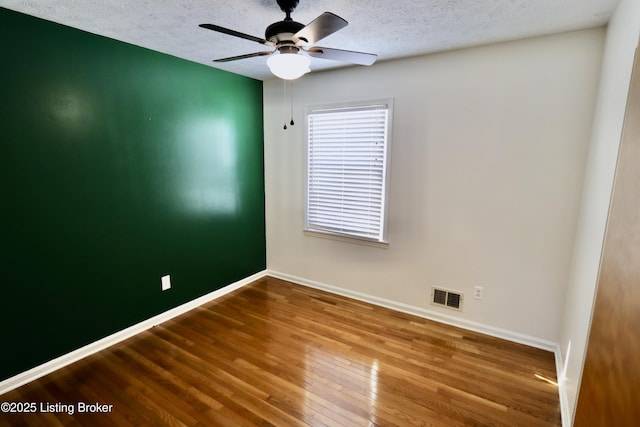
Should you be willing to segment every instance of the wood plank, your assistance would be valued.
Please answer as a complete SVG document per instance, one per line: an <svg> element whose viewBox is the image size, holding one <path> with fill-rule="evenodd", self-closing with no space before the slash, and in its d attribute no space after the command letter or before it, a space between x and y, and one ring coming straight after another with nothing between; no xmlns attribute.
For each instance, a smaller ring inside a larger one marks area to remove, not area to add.
<svg viewBox="0 0 640 427"><path fill-rule="evenodd" d="M554 354L472 332L272 278L264 278L228 295L2 396L1 401L73 402L97 402L114 405L111 414L0 414L0 425L122 425L249 426L256 425L296 426L315 425L338 426L438 426L495 425L560 426L560 415L557 387L535 375L555 380Z"/></svg>

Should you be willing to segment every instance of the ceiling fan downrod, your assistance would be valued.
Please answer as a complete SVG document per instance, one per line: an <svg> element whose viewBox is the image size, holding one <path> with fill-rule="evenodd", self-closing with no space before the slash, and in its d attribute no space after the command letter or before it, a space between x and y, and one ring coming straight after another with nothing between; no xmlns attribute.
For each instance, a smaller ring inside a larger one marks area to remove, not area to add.
<svg viewBox="0 0 640 427"><path fill-rule="evenodd" d="M292 19L290 15L294 11L297 6L299 2L299 0L277 0L278 5L279 5L281 10L286 13L286 20L290 20Z"/></svg>

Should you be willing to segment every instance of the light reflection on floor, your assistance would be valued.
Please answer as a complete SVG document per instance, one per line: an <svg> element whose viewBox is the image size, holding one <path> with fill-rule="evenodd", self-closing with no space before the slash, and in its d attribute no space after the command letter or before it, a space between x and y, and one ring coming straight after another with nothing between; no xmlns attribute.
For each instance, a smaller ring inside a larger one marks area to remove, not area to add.
<svg viewBox="0 0 640 427"><path fill-rule="evenodd" d="M305 394L303 406L303 420L306 424L313 425L328 423L334 425L346 420L346 425L362 425L375 426L378 399L379 375L380 368L378 359L361 360L357 362L353 362L354 354L350 352L349 359L320 347L308 346L305 350ZM354 414L333 404L330 398L320 400L317 396L325 394L328 387L332 387L331 393L339 393L343 399L353 398L354 404L365 395L369 402L368 414L361 414L359 419L353 418ZM357 395L344 396L343 393L355 389L359 390ZM323 416L317 414L328 414L333 418L322 419ZM322 388L324 393L317 391Z"/></svg>

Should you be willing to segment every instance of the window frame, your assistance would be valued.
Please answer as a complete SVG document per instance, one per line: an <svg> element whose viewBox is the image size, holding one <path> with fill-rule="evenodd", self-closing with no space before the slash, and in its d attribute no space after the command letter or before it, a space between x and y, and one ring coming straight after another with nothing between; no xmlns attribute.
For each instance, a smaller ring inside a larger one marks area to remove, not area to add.
<svg viewBox="0 0 640 427"><path fill-rule="evenodd" d="M393 110L393 98L374 99L357 101L349 101L327 104L309 105L305 106L304 160L304 207L303 232L305 236L325 238L370 246L386 248L389 244L388 233L390 166L390 159L392 138ZM345 110L379 106L386 106L387 114L386 133L385 138L382 193L383 199L382 208L381 235L380 239L361 236L348 233L310 228L308 219L309 213L309 134L309 115L318 111Z"/></svg>

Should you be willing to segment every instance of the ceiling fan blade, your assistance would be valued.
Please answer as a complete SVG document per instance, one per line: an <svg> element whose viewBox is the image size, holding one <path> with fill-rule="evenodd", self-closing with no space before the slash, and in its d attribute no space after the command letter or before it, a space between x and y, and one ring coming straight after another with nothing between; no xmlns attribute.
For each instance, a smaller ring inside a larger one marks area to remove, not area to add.
<svg viewBox="0 0 640 427"><path fill-rule="evenodd" d="M327 59L362 65L371 65L377 60L377 55L373 54L351 51L328 48L320 47L313 47L305 51L311 56L318 58Z"/></svg>
<svg viewBox="0 0 640 427"><path fill-rule="evenodd" d="M262 44L270 46L275 46L275 44L271 42L264 39L246 34L233 30L211 24L200 24L199 27L200 27L218 32L237 37L256 42Z"/></svg>
<svg viewBox="0 0 640 427"><path fill-rule="evenodd" d="M271 55L274 52L268 51L263 51L261 52L256 52L254 53L225 58L219 59L214 60L213 62L228 62L243 59L255 57Z"/></svg>
<svg viewBox="0 0 640 427"><path fill-rule="evenodd" d="M330 12L325 12L314 20L299 31L294 36L305 41L309 44L313 44L347 26L348 22L342 18Z"/></svg>

